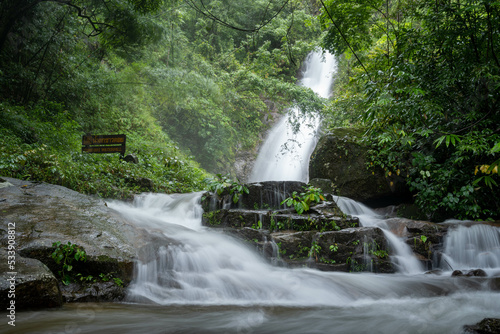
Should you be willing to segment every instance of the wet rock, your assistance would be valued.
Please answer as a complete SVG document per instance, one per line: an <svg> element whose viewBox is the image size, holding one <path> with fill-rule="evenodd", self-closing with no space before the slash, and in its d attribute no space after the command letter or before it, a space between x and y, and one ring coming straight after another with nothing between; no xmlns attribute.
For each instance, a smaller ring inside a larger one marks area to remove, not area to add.
<svg viewBox="0 0 500 334"><path fill-rule="evenodd" d="M129 154L127 155L123 158L122 158L124 161L132 163L137 164L139 163L139 159L133 154Z"/></svg>
<svg viewBox="0 0 500 334"><path fill-rule="evenodd" d="M230 210L226 209L221 209L219 210L204 212L202 218L202 225L212 227L231 227L238 228L249 227L257 229L262 228L269 229L270 223L270 211L254 211L238 209L234 209Z"/></svg>
<svg viewBox="0 0 500 334"><path fill-rule="evenodd" d="M314 231L304 231L300 232L280 232L272 233L271 236L273 240L278 246L281 257L288 265L293 267L302 266L309 266L314 265L315 261L312 260L310 255L312 243L318 232Z"/></svg>
<svg viewBox="0 0 500 334"><path fill-rule="evenodd" d="M0 248L0 304L3 310L8 307L11 300L15 301L16 310L30 308L45 308L58 307L62 305L62 297L56 277L53 274L43 263L38 260L16 256L15 263L12 270L8 265L8 252ZM15 287L11 284L15 282Z"/></svg>
<svg viewBox="0 0 500 334"><path fill-rule="evenodd" d="M460 270L454 270L451 275L452 277L461 276L465 276L472 277L470 276L477 277L486 277L488 276L486 272L484 270L480 269L473 269L475 270L471 270L464 272Z"/></svg>
<svg viewBox="0 0 500 334"><path fill-rule="evenodd" d="M323 231L336 230L359 226L359 219L343 214L333 202L324 202L310 208L306 214L298 215L292 209L272 211L239 209L223 209L203 212L202 225L217 228L225 228L230 227L237 228L250 227L256 229L264 229L272 231L281 230L292 230L296 231L313 230Z"/></svg>
<svg viewBox="0 0 500 334"><path fill-rule="evenodd" d="M317 188L321 188L324 193L335 194L336 192L336 185L330 179L314 178L309 181L309 184Z"/></svg>
<svg viewBox="0 0 500 334"><path fill-rule="evenodd" d="M151 192L153 191L155 186L154 181L148 178L144 177L139 177L135 178L126 178L125 181L130 185L134 185L140 188L142 191L147 192Z"/></svg>
<svg viewBox="0 0 500 334"><path fill-rule="evenodd" d="M126 288L117 285L112 281L108 281L106 282L80 283L72 283L68 285L62 285L61 289L63 297L65 303L72 302L115 302L124 300L126 296Z"/></svg>
<svg viewBox="0 0 500 334"><path fill-rule="evenodd" d="M134 263L138 249L151 242L151 234L133 225L117 212L109 208L103 200L81 194L63 187L42 183L25 181L9 178L3 178L13 185L8 187L0 188L0 195L5 201L0 202L0 245L5 250L8 243L9 226L15 231L16 251L21 257L38 260L46 266L37 268L38 275L46 275L46 268L56 275L60 268L50 257L55 248L52 244L58 241L65 245L69 242L82 248L87 254L87 262L74 262L74 272L97 277L102 273L121 279L126 286L132 279ZM65 289L62 293L65 300L74 300L72 296L65 296ZM38 288L44 291L48 289L46 285ZM31 306L28 302L25 307L37 307L36 303ZM111 294L106 294L101 298L106 299Z"/></svg>
<svg viewBox="0 0 500 334"><path fill-rule="evenodd" d="M295 190L299 193L304 191L305 183L296 181L267 181L263 182L246 184L249 192L241 195L236 204L233 200L233 194L230 193L231 189L229 187L225 189L221 195L210 193L205 193L202 198L202 206L205 211L211 211L223 209L238 209L261 210L277 210L285 207L281 203L283 200L291 196Z"/></svg>
<svg viewBox="0 0 500 334"><path fill-rule="evenodd" d="M318 232L312 231L297 232L293 233L287 232L272 233L271 237L279 247L283 260L292 266L301 266L305 265L327 271L368 271L388 273L393 273L394 269L390 260L388 246L382 231L378 228L365 227L361 228L350 228L337 231Z"/></svg>
<svg viewBox="0 0 500 334"><path fill-rule="evenodd" d="M432 267L432 260L435 254L439 255L443 245L443 241L449 227L443 225L425 221L414 220L403 218L390 218L385 221L386 227L393 233L402 238L406 238L406 242L427 268Z"/></svg>
<svg viewBox="0 0 500 334"><path fill-rule="evenodd" d="M320 261L327 263L344 263L348 266L348 270L356 272L361 271L366 271L382 273L394 273L395 270L390 259L390 250L383 232L379 227L362 227L360 228L351 228L338 231L323 232L318 235L316 242L321 248L321 252Z"/></svg>
<svg viewBox="0 0 500 334"><path fill-rule="evenodd" d="M409 192L403 178L394 174L386 178L384 171L380 169L367 169L368 158L367 153L368 149L356 140L362 136L363 130L353 129L337 128L320 138L311 157L309 165L309 175L311 179L319 178L331 180L334 184L335 191L333 193L359 201L374 207L386 206L392 204L398 204L410 199Z"/></svg>
<svg viewBox="0 0 500 334"><path fill-rule="evenodd" d="M489 281L489 288L494 291L500 291L500 277L491 277Z"/></svg>
<svg viewBox="0 0 500 334"><path fill-rule="evenodd" d="M500 319L498 318L486 318L474 325L467 325L463 326L465 333L478 334L495 334L500 333Z"/></svg>

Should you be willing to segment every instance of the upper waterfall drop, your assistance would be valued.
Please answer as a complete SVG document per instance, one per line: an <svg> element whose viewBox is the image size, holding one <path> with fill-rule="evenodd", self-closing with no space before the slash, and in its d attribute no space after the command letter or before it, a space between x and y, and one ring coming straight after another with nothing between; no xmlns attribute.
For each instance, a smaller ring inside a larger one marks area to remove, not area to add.
<svg viewBox="0 0 500 334"><path fill-rule="evenodd" d="M317 134L320 124L320 118L315 115L310 115L301 120L299 130L295 133L289 121L290 117L299 118L299 110L293 108L289 113L281 118L272 129L261 147L252 172L248 182L271 181L298 181L307 182L309 177L308 169L309 159L315 147L317 140ZM328 52L314 51L309 54L305 61L301 79L299 84L310 88L321 97L325 98L329 97L336 67L336 61L334 56Z"/></svg>

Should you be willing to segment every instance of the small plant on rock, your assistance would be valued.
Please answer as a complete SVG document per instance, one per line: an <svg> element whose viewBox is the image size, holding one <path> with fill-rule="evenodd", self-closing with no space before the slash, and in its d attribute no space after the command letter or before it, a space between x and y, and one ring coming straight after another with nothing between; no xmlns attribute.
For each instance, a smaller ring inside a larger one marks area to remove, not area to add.
<svg viewBox="0 0 500 334"><path fill-rule="evenodd" d="M58 273L61 278L63 284L67 285L73 281L73 277L72 273L73 267L73 261L77 261L86 262L86 253L83 249L76 245L69 242L67 244L63 244L59 241L52 244L56 248L51 255L52 259L59 265L61 265L61 270L58 271Z"/></svg>
<svg viewBox="0 0 500 334"><path fill-rule="evenodd" d="M311 186L305 188L305 192L298 194L295 190L290 197L281 202L281 205L285 204L290 207L293 206L298 214L309 211L311 204L318 203L325 199L321 193L321 189Z"/></svg>
<svg viewBox="0 0 500 334"><path fill-rule="evenodd" d="M244 193L249 194L249 189L245 185L238 182L232 180L228 177L220 174L216 174L216 178L212 178L205 180L208 184L208 190L215 192L219 197L223 193L226 188L229 188L229 194L232 195L232 201L236 204L239 200L240 195Z"/></svg>
<svg viewBox="0 0 500 334"><path fill-rule="evenodd" d="M74 267L74 262L86 262L87 258L87 255L84 249L68 241L68 244L63 244L59 241L52 244L55 249L51 255L52 259L59 265L61 266L61 270L57 271L63 284L68 285L73 282L90 283L95 283L99 279L105 282L111 280L118 286L123 287L124 282L119 278L113 276L113 273L105 274L101 272L97 278L91 275L86 276L81 273L75 272Z"/></svg>

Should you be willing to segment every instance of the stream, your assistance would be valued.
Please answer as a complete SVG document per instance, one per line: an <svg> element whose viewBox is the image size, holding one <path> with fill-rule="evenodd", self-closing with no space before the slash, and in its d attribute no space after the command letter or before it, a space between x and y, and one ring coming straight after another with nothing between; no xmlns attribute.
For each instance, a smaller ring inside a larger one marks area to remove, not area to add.
<svg viewBox="0 0 500 334"><path fill-rule="evenodd" d="M441 275L430 275L423 272L390 274L323 272L307 268L290 269L272 266L262 256L233 238L201 226L200 193L176 195L148 194L137 197L133 205L117 202L109 204L145 229L163 233L175 241L159 249L155 260L136 263L136 279L129 288L127 302L110 304L66 304L62 309L20 312L15 333L298 333L460 333L463 325L476 323L486 317L498 317L500 308L500 292L491 289L492 279L480 277L451 277L450 272L445 272ZM447 254L450 258L461 258L452 252ZM482 249L481 253L498 251ZM499 274L500 268L489 268Z"/></svg>

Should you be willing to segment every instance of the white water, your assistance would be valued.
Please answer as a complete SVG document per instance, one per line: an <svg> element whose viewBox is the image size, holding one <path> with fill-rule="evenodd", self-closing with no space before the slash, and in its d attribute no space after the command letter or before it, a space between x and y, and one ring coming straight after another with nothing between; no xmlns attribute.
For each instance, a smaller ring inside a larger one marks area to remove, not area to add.
<svg viewBox="0 0 500 334"><path fill-rule="evenodd" d="M261 256L230 237L201 227L201 208L198 202L201 194L176 195L148 194L137 198L133 205L122 203L111 203L110 206L138 222L144 228L153 232L162 232L172 241L161 246L158 252L145 261L137 264L136 280L129 290L131 300L148 300L157 304L167 305L176 304L199 305L228 305L337 306L356 305L375 302L380 300L414 296L417 288L419 297L428 297L460 290L460 286L453 281L437 277L424 276L356 274L325 272L309 269L291 269L275 267L267 263ZM180 208L188 214L184 216L177 214ZM363 206L359 206L364 211L368 209Z"/></svg>
<svg viewBox="0 0 500 334"><path fill-rule="evenodd" d="M364 205L349 198L337 196L332 197L342 211L347 214L358 217L362 226L375 226L380 228L383 232L392 250L391 259L396 266L399 272L407 274L415 274L422 273L424 269L422 265L414 255L410 247L402 240L390 231L384 219L383 219L371 209Z"/></svg>
<svg viewBox="0 0 500 334"><path fill-rule="evenodd" d="M500 274L500 230L498 227L481 224L475 224L471 226L458 225L450 229L445 239L444 246L444 258L449 265L454 269L463 270L480 268L492 273L496 272Z"/></svg>
<svg viewBox="0 0 500 334"><path fill-rule="evenodd" d="M320 118L314 115L300 116L299 110L295 108L290 111L288 116L283 116L273 128L267 137L259 152L249 182L270 181L308 181L308 169L309 159L315 147L317 140L317 134L320 124ZM310 88L321 97L328 98L333 80L333 74L337 68L334 56L327 52L323 55L319 52L313 52L307 58L304 64L305 68L300 84ZM298 119L300 124L299 130L295 131L290 123L290 119Z"/></svg>
<svg viewBox="0 0 500 334"><path fill-rule="evenodd" d="M291 269L276 267L265 262L261 256L232 238L201 226L200 193L180 195L149 194L138 197L133 204L117 202L108 204L139 226L156 235L162 234L171 240L152 247L137 250L140 258L136 266L136 277L127 291L129 303L122 304L86 303L65 305L62 309L16 312L16 327L5 326L1 331L6 334L23 333L170 333L181 334L204 333L260 333L317 334L388 333L424 334L461 333L463 325L476 323L484 318L500 316L500 292L490 287L490 280L478 277L457 277L417 274L416 275L324 272L305 268ZM371 210L353 201L343 203L365 221L364 215L372 216Z"/></svg>
<svg viewBox="0 0 500 334"><path fill-rule="evenodd" d="M371 301L393 294L397 291L400 296L411 295L414 286L427 287L435 283L423 282L419 279L407 280L408 284L397 287L392 286L399 279L395 276L387 277L352 275L345 273L328 273L307 269L290 269L274 267L270 265L258 254L227 236L205 229L201 225L201 207L197 203L201 194L176 195L148 194L137 198L133 206L122 203L110 203L111 207L121 212L148 230L155 232L161 231L173 241L153 251L157 253L145 257L152 260L136 263L136 280L129 290L129 300L153 302L157 304L220 305L260 305L303 306L332 305L340 306L359 302L360 300ZM186 212L185 216L179 215L180 210ZM433 296L432 288L428 293ZM438 284L436 289L443 289Z"/></svg>
<svg viewBox="0 0 500 334"><path fill-rule="evenodd" d="M108 204L151 233L161 233L170 238L170 242L162 244L157 252L147 260L139 261L136 267L136 278L128 290L129 301L136 304L117 306L78 306L77 312L70 307L61 311L30 314L30 319L37 322L36 332L43 328L56 330L66 322L92 333L122 332L127 333L157 332L172 333L295 333L460 333L463 325L476 323L486 317L497 317L500 309L500 293L489 288L489 283L481 278L469 277L452 278L448 275L417 275L325 272L305 268L291 269L276 267L269 264L258 254L232 238L201 226L199 194L176 195L148 194L137 198L133 205L118 202ZM346 199L345 204L365 222L365 215L373 216L370 209ZM81 320L90 313L92 321ZM92 308L100 308L96 313Z"/></svg>

